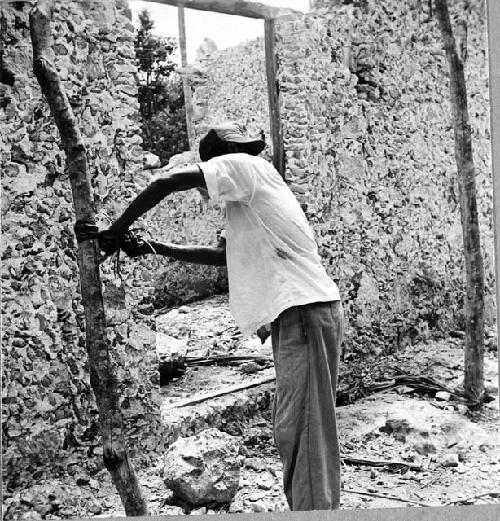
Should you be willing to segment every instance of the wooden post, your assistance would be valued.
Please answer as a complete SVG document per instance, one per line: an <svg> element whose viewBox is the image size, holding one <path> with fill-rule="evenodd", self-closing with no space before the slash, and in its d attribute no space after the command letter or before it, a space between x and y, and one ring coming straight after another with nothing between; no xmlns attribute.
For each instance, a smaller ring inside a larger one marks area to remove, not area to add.
<svg viewBox="0 0 500 521"><path fill-rule="evenodd" d="M500 278L500 5L497 0L487 0L487 17L489 52L489 70L490 112L491 140L493 192L494 214L495 259L496 271L496 300L497 334L498 376L498 388L500 389Z"/></svg>
<svg viewBox="0 0 500 521"><path fill-rule="evenodd" d="M484 392L484 273L477 209L475 177L472 148L472 134L468 115L467 92L464 71L467 42L467 28L465 20L457 25L456 33L459 38L459 46L456 42L451 23L447 0L435 0L435 12L441 31L443 43L449 65L450 77L450 97L455 146L455 161L456 161L463 235L463 242L466 276L464 306L465 330L464 363L464 391L470 402L477 405L481 403Z"/></svg>
<svg viewBox="0 0 500 521"><path fill-rule="evenodd" d="M270 130L273 147L273 164L284 179L285 173L285 160L283 142L283 136L281 120L279 86L277 76L277 67L275 47L275 21L271 19L265 19L265 58L269 105Z"/></svg>
<svg viewBox="0 0 500 521"><path fill-rule="evenodd" d="M188 79L184 73L182 77L184 97L186 118L186 124L190 151L194 149L195 141L195 135L193 123L193 116L192 95ZM184 69L187 64L187 51L186 40L185 17L185 11L183 6L178 6L178 23L179 45L181 56L181 65Z"/></svg>
<svg viewBox="0 0 500 521"><path fill-rule="evenodd" d="M78 264L80 275L80 286L85 314L86 344L90 369L90 381L94 391L99 412L100 427L103 443L103 459L121 498L127 515L147 515L147 508L141 492L137 477L129 460L123 433L123 419L119 408L117 379L109 351L99 266L99 248L96 233L94 204L85 147L72 110L56 69L49 59L51 29L50 24L55 0L39 0L30 13L30 27L33 50L33 70L49 106L59 131L62 147L66 153L68 174L71 184L76 220L81 230L86 230L88 236L78 244Z"/></svg>

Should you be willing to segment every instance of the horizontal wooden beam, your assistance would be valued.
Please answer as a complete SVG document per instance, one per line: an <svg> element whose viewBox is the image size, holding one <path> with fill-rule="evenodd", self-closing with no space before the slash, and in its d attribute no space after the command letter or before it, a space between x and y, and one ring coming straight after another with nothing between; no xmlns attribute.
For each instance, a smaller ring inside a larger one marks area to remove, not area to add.
<svg viewBox="0 0 500 521"><path fill-rule="evenodd" d="M301 12L288 8L281 8L270 6L257 2L242 0L145 0L143 1L198 10L217 12L225 14L242 16L259 19L274 19L284 15L297 14L301 14Z"/></svg>

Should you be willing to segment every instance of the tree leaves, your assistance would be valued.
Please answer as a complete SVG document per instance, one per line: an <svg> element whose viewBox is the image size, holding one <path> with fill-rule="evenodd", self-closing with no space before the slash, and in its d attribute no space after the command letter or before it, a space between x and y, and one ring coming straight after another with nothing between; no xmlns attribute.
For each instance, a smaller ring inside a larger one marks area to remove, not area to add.
<svg viewBox="0 0 500 521"><path fill-rule="evenodd" d="M177 64L172 60L172 56L177 49L177 45L174 39L153 35L152 31L154 24L148 11L143 9L138 16L140 24L135 42L136 60L139 73L139 81L138 98L142 120L144 147L160 157L162 164L166 164L171 156L189 149L188 144L184 107L184 98L181 79L177 73Z"/></svg>

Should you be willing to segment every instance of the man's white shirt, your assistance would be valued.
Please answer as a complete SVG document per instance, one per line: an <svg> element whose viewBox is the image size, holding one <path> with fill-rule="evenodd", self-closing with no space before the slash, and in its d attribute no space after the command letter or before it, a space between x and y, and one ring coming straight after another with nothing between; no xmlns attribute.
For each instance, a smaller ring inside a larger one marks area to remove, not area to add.
<svg viewBox="0 0 500 521"><path fill-rule="evenodd" d="M291 307L315 302L340 300L337 285L330 279L322 265L313 234L306 217L295 197L274 167L261 157L239 153L220 156L199 164L204 176L210 198L215 202L224 202L226 212L226 255L228 275L230 309L239 328L245 336L256 332L258 328L275 320L281 312Z"/></svg>

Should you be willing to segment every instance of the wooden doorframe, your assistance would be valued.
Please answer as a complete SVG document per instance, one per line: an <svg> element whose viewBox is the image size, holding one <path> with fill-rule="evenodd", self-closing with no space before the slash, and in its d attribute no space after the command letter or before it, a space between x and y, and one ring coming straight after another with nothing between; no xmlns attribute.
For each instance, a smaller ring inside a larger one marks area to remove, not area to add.
<svg viewBox="0 0 500 521"><path fill-rule="evenodd" d="M270 130L273 147L273 165L283 178L285 178L285 158L283 138L283 132L281 116L281 101L279 85L277 73L277 64L275 46L276 37L275 19L267 19L264 21L265 27L265 59L269 110Z"/></svg>
<svg viewBox="0 0 500 521"><path fill-rule="evenodd" d="M273 164L283 178L285 178L285 158L283 138L283 129L281 117L281 101L278 77L278 68L275 45L276 37L276 19L283 16L301 14L301 12L286 8L277 8L256 2L240 0L236 2L232 0L145 0L146 2L157 3L177 7L182 14L182 21L185 8L215 12L264 20L265 60L269 113L269 123L273 154ZM186 42L185 35L179 35L181 55L184 56ZM191 108L186 109L187 125L192 125L189 116ZM184 84L184 91L188 90L188 86ZM194 146L190 139L190 147Z"/></svg>

